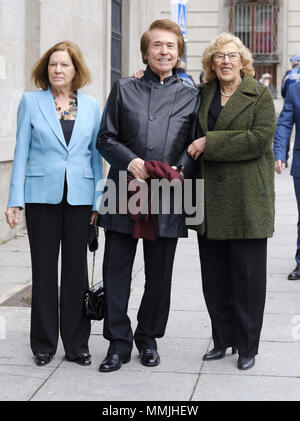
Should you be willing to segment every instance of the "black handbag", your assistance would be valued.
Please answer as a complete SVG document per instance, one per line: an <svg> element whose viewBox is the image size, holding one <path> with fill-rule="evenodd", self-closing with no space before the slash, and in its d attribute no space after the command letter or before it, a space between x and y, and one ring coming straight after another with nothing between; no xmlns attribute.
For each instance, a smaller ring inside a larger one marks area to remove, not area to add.
<svg viewBox="0 0 300 421"><path fill-rule="evenodd" d="M97 218L95 218L94 224L90 226L89 241L89 250L93 252L93 258L92 275L91 284L89 288L85 293L84 303L86 316L87 316L89 320L102 320L104 316L104 290L103 281L100 281L94 285L94 278L95 264L96 250L98 249L98 245L99 229L97 223Z"/></svg>

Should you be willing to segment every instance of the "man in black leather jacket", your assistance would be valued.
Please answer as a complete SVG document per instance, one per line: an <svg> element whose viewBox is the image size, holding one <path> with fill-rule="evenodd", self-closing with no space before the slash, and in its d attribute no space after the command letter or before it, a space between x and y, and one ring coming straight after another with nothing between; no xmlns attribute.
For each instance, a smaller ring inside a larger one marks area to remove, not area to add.
<svg viewBox="0 0 300 421"><path fill-rule="evenodd" d="M125 78L116 82L111 92L105 108L97 143L98 149L111 166L108 176L116 185L116 197L119 198L120 173L129 171L135 179L146 180L149 176L144 161L157 160L178 168L183 166L184 178L191 178L195 169L195 163L186 152L187 147L195 138L200 100L198 90L179 78L174 67L179 63L184 51L184 40L179 28L174 22L167 20L159 20L154 22L141 38L141 50L144 63L148 65L144 75L141 79ZM128 214L122 213L118 211L99 215L99 225L106 229L106 237L103 267L103 277L105 292L104 336L110 343L107 355L98 369L103 372L115 371L129 361L134 340L139 352L142 365L155 366L160 362L156 339L164 335L169 312L172 271L175 252L178 238L187 236L184 214L157 214L157 237L155 241L143 240L146 284L145 289L137 317L138 325L133 335L127 312L133 264L138 240L132 237L133 223Z"/></svg>

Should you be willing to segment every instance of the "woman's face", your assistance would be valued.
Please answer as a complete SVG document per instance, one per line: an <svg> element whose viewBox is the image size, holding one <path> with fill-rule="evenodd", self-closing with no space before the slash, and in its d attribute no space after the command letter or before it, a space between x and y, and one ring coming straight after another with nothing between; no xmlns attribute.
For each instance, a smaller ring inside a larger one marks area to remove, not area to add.
<svg viewBox="0 0 300 421"><path fill-rule="evenodd" d="M71 89L73 80L76 74L76 71L71 58L67 51L57 51L52 53L49 59L48 68L48 74L50 85L56 89Z"/></svg>
<svg viewBox="0 0 300 421"><path fill-rule="evenodd" d="M156 28L150 31L149 38L149 45L147 53L144 58L147 58L149 66L153 72L160 76L162 79L172 73L172 70L175 66L177 62L178 58L178 42L177 37L174 33L169 31Z"/></svg>
<svg viewBox="0 0 300 421"><path fill-rule="evenodd" d="M233 42L229 42L223 46L220 50L214 54L212 61L212 68L215 72L217 77L221 83L238 83L240 79L240 72L243 67L241 59L241 55L239 53L239 49L237 45Z"/></svg>

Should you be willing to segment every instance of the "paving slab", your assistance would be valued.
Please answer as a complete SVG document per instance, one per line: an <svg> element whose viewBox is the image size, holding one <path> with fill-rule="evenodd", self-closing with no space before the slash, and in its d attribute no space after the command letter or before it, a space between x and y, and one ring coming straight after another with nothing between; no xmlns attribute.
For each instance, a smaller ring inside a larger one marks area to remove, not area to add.
<svg viewBox="0 0 300 421"><path fill-rule="evenodd" d="M289 243L287 244L282 244L282 240L279 240L275 243L269 243L268 246L268 256L274 258L284 259L286 258L291 259L289 258L294 258L295 252L295 244L291 243L289 237Z"/></svg>
<svg viewBox="0 0 300 421"><path fill-rule="evenodd" d="M0 249L0 268L5 267L26 267L31 268L31 262L30 253L26 252L21 252L17 250L13 251L1 251Z"/></svg>
<svg viewBox="0 0 300 421"><path fill-rule="evenodd" d="M289 224L284 223L280 223L277 221L277 217L275 215L275 238L277 239L282 236L283 239L286 235L290 235L291 241L295 243L296 238L297 234L297 220L293 221Z"/></svg>
<svg viewBox="0 0 300 421"><path fill-rule="evenodd" d="M278 377L273 377L237 375L222 375L201 374L192 400L195 401L300 401L300 378Z"/></svg>
<svg viewBox="0 0 300 421"><path fill-rule="evenodd" d="M261 340L265 341L284 342L300 342L300 310L298 315L282 314L273 314L265 313L264 318L263 326L261 334Z"/></svg>
<svg viewBox="0 0 300 421"><path fill-rule="evenodd" d="M296 315L300 313L300 298L299 293L289 292L268 292L266 298L265 313L281 314L285 314Z"/></svg>
<svg viewBox="0 0 300 421"><path fill-rule="evenodd" d="M188 307L190 311L204 311L206 307L204 299L202 292L202 287L200 286L192 288L187 286L186 288L179 287L179 291L176 293L176 287L177 286L173 285L171 296L171 309L174 310L183 310L183 311L187 309L187 300L189 303ZM129 304L130 308L138 309L140 304L143 292L144 282L142 285L132 291ZM191 294L193 297L192 301L190 298Z"/></svg>
<svg viewBox="0 0 300 421"><path fill-rule="evenodd" d="M211 324L209 316L207 311L200 311L178 310L173 310L170 315L167 327L165 337L182 338L186 338L184 337L193 338L206 339L211 337Z"/></svg>
<svg viewBox="0 0 300 421"><path fill-rule="evenodd" d="M280 225L281 224L288 228L288 227L292 227L295 229L297 225L297 217L296 215L284 214L280 213L275 216L276 220L276 224Z"/></svg>
<svg viewBox="0 0 300 421"><path fill-rule="evenodd" d="M288 274L275 274L269 273L267 279L267 292L272 291L277 292L281 292L300 293L300 280L295 281L291 281L287 279Z"/></svg>
<svg viewBox="0 0 300 421"><path fill-rule="evenodd" d="M32 352L30 348L30 338L29 334L30 328L30 308L16 307L0 307L0 321L5 321L5 337L0 340L1 353L0 356L0 366L11 365L16 366L31 367L32 370L37 372L42 368L35 366L33 359ZM59 364L64 356L63 348L61 341L59 341L57 353L59 357L56 355L47 367L54 368Z"/></svg>
<svg viewBox="0 0 300 421"><path fill-rule="evenodd" d="M34 370L32 366L20 366L0 365L0 401L26 401L30 400L32 396L44 383L50 377L54 370L49 367L43 367L38 370Z"/></svg>
<svg viewBox="0 0 300 421"><path fill-rule="evenodd" d="M268 258L267 269L268 275L269 273L278 274L288 275L294 268L296 264L295 260L293 256L289 257L281 258L276 258L270 257Z"/></svg>
<svg viewBox="0 0 300 421"><path fill-rule="evenodd" d="M56 371L43 386L33 397L31 401L64 401L68 400L73 401L79 400L90 401L164 401L172 400L179 401L185 401L189 400L198 377L197 374L168 373L164 372L155 372L152 370L145 372L130 371L122 367L120 371L109 373L100 373L95 370L76 370L74 371L62 368Z"/></svg>
<svg viewBox="0 0 300 421"><path fill-rule="evenodd" d="M270 250L270 246L275 245L279 245L284 246L289 245L287 246L292 246L293 248L291 256L286 256L288 257L292 257L295 255L296 251L297 234L297 229L296 224L293 229L291 229L292 233L289 233L285 232L285 228L283 224L282 227L282 233L277 232L279 228L280 227L276 226L276 231L273 237L274 238L268 239L268 245ZM268 253L268 256L272 256L272 254Z"/></svg>
<svg viewBox="0 0 300 421"><path fill-rule="evenodd" d="M22 232L15 236L11 239L7 241L2 241L0 244L0 251L17 251L27 253L29 253L29 248L27 231L22 231Z"/></svg>

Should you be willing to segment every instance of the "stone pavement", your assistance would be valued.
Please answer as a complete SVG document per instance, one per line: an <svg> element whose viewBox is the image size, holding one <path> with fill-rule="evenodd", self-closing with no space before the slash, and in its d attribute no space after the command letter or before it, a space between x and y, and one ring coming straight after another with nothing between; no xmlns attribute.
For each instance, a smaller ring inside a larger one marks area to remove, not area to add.
<svg viewBox="0 0 300 421"><path fill-rule="evenodd" d="M30 309L25 307L0 306L0 400L41 401L85 401L199 401L300 400L300 281L287 281L287 274L294 266L297 214L291 178L287 169L283 176L276 176L276 233L269 242L268 263L268 286L266 308L259 355L253 369L243 372L236 368L237 356L228 354L223 360L212 362L203 362L202 355L212 347L210 324L202 293L197 245L195 233L191 232L189 238L180 240L175 261L171 311L165 337L159 340L161 363L157 368L142 367L134 348L131 362L123 366L119 371L111 373L98 373L98 366L106 353L107 343L102 336L102 322L93 322L90 349L93 359L92 366L85 368L64 360L64 352L60 341L56 355L48 366L40 368L33 363L29 342ZM27 237L26 233L0 246L0 303L31 282L30 259ZM129 312L134 328L137 310L143 290L143 275L142 252L139 248L134 270ZM101 250L97 258L96 277L101 278Z"/></svg>

